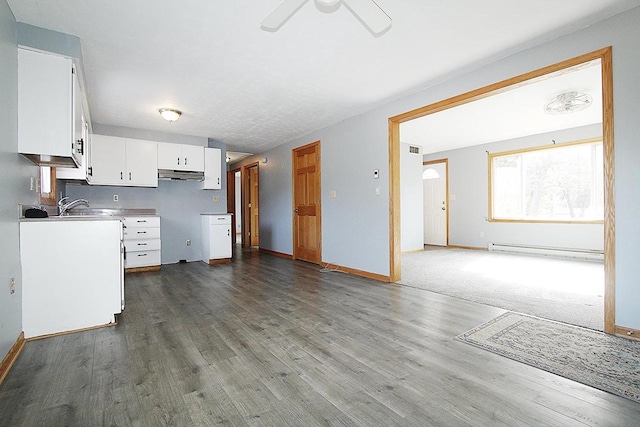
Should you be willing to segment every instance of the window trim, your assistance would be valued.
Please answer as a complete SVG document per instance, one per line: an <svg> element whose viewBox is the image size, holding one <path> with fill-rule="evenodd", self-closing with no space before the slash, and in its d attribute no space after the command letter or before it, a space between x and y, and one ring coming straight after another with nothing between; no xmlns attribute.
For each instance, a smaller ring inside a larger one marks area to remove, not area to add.
<svg viewBox="0 0 640 427"><path fill-rule="evenodd" d="M42 193L42 172L43 170L41 166L39 169L40 176L39 195L39 200L40 204L45 205L51 205L55 206L57 204L56 193L56 167L50 167L51 192L47 193Z"/></svg>
<svg viewBox="0 0 640 427"><path fill-rule="evenodd" d="M493 159L497 157L551 149L571 146L575 145L590 144L597 142L601 142L604 148L604 137L591 138L563 143L552 144L506 151L488 154L488 216L487 218L488 222L507 223L532 223L555 224L604 224L604 219L600 220L586 220L584 221L570 220L518 219L510 219L494 218L493 213Z"/></svg>

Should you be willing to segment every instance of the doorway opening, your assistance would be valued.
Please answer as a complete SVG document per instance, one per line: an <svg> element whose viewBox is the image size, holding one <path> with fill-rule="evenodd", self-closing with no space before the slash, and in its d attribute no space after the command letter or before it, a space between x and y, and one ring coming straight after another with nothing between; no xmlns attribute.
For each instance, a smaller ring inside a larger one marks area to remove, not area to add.
<svg viewBox="0 0 640 427"><path fill-rule="evenodd" d="M241 226L242 234L242 247L259 247L259 162L253 162L242 167L242 222Z"/></svg>
<svg viewBox="0 0 640 427"><path fill-rule="evenodd" d="M531 83L547 79L549 75L561 73L570 68L594 61L600 61L602 92L602 134L604 157L604 239L604 275L605 279L604 304L604 330L608 333L615 333L615 319L614 244L613 153L613 96L611 47L609 47L518 76L393 117L389 118L390 192L390 278L393 282L401 280L401 252L400 195L400 124L482 99L507 92Z"/></svg>
<svg viewBox="0 0 640 427"><path fill-rule="evenodd" d="M234 245L242 245L242 215L240 214L242 211L242 190L241 167L227 172L227 201L228 213L232 213L232 224L233 236L232 241Z"/></svg>

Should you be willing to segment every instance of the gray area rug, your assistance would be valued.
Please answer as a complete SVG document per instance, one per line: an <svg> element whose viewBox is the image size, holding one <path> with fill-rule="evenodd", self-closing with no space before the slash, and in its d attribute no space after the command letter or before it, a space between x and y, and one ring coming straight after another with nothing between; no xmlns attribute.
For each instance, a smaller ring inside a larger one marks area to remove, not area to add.
<svg viewBox="0 0 640 427"><path fill-rule="evenodd" d="M602 331L604 324L604 268L602 262L587 261L464 249L432 247L423 252L402 255L402 284L496 307Z"/></svg>
<svg viewBox="0 0 640 427"><path fill-rule="evenodd" d="M515 313L508 312L457 337L457 339L523 363L542 369L589 386L640 402L640 342L625 339L592 330Z"/></svg>

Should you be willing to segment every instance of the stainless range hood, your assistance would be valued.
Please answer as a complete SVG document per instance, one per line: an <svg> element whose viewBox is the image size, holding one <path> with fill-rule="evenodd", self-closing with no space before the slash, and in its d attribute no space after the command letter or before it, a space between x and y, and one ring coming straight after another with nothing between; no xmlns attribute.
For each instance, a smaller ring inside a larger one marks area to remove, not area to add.
<svg viewBox="0 0 640 427"><path fill-rule="evenodd" d="M158 179L175 180L180 180L203 181L204 179L204 172L200 171L186 171L174 170L158 169Z"/></svg>

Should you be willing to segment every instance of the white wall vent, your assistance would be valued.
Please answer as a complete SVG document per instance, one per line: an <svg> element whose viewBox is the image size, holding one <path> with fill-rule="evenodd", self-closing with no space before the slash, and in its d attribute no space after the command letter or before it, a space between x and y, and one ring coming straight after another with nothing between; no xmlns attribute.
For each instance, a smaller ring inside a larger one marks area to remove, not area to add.
<svg viewBox="0 0 640 427"><path fill-rule="evenodd" d="M416 146L409 146L409 153L414 154L420 154L420 147Z"/></svg>

